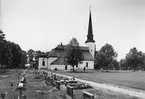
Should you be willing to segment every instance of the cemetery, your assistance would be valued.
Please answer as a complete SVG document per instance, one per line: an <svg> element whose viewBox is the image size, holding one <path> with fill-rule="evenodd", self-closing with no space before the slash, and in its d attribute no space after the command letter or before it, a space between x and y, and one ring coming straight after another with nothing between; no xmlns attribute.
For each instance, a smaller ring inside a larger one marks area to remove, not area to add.
<svg viewBox="0 0 145 99"><path fill-rule="evenodd" d="M24 70L20 70L22 71L17 71L17 73L14 71L11 72L13 73L9 73L9 76L0 82L0 91L1 95L0 95L2 99L116 99L116 97L120 97L117 99L130 99L134 98L135 99L140 99L138 98L129 96L117 93L102 89L95 89L91 86L87 84L78 81L73 77L74 78L70 78L59 76L53 73L49 73L44 71L39 71L27 70L24 74ZM18 75L20 76L18 79Z"/></svg>

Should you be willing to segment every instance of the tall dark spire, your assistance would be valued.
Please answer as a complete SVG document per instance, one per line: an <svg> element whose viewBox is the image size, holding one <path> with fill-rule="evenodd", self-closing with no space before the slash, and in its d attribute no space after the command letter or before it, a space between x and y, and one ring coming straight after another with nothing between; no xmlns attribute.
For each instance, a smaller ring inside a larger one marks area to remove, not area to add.
<svg viewBox="0 0 145 99"><path fill-rule="evenodd" d="M85 43L90 42L95 42L93 39L93 35L92 24L91 11L90 9L89 21L88 32L87 39Z"/></svg>

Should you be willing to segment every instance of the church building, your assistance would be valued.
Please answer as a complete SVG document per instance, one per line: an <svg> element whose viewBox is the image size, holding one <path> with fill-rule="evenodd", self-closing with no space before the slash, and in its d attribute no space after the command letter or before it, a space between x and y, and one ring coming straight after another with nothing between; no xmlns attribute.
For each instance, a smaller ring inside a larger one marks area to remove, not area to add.
<svg viewBox="0 0 145 99"><path fill-rule="evenodd" d="M62 43L58 45L55 48L50 51L49 55L45 56L44 55L39 57L38 69L42 69L57 70L68 70L72 69L72 66L68 65L66 61L66 60L65 56L66 58L67 53L65 49L67 45L63 45ZM87 40L85 42L86 46L79 46L79 48L81 51L83 56L83 60L82 62L78 64L78 66L74 68L80 69L83 69L85 67L87 69L94 69L94 60L96 48L95 42L93 38L92 21L91 15L91 11L90 10L89 19L88 29Z"/></svg>

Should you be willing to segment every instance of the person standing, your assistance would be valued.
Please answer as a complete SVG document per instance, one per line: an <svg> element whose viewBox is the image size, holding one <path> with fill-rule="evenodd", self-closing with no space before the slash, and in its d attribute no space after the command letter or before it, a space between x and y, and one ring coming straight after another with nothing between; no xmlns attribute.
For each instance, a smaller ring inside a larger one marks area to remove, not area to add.
<svg viewBox="0 0 145 99"><path fill-rule="evenodd" d="M86 69L86 68L85 66L84 69L84 73Z"/></svg>

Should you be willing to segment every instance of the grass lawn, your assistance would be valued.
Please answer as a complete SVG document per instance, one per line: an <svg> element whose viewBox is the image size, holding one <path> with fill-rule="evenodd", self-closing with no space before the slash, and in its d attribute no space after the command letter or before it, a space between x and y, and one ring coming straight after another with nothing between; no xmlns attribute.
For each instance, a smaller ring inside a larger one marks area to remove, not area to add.
<svg viewBox="0 0 145 99"><path fill-rule="evenodd" d="M116 71L106 72L96 71L89 73L90 72L86 73L75 73L77 72L73 73L66 72L56 71L59 73L75 77L80 78L86 80L92 81L100 83L108 83L118 85L125 86L133 88L145 90L145 72L139 72L123 71Z"/></svg>

